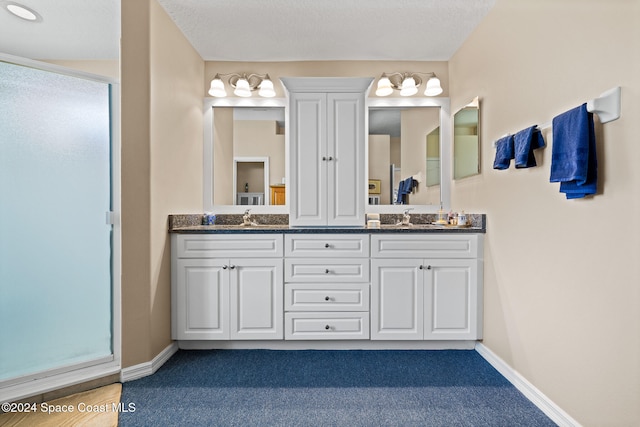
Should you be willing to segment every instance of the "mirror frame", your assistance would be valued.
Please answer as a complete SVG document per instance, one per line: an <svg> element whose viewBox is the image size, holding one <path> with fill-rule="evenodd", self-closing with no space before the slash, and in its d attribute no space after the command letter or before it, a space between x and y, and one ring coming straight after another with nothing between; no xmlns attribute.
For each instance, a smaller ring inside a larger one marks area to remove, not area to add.
<svg viewBox="0 0 640 427"><path fill-rule="evenodd" d="M367 123L366 128L368 129L369 108L376 108L401 107L405 108L414 107L440 107L440 113L440 201L443 209L448 212L451 208L452 153L452 118L450 112L450 99L446 97L436 98L367 98ZM431 205L368 205L368 197L365 204L367 213L401 213L407 209L412 209L411 213L436 213L441 206ZM366 176L365 182L368 182L368 166ZM365 153L368 159L368 146Z"/></svg>
<svg viewBox="0 0 640 427"><path fill-rule="evenodd" d="M213 205L214 180L213 167L213 148L215 143L213 129L214 107L263 107L284 108L286 117L288 117L288 103L286 98L216 98L208 97L204 99L203 114L203 206L204 212L211 212L225 214L242 214L249 206L232 205ZM287 205L253 205L249 207L253 213L270 214L289 214L288 202L289 198L286 194ZM285 124L285 174L288 180L289 172L289 134L287 130L288 125ZM234 177L230 177L231 182Z"/></svg>
<svg viewBox="0 0 640 427"><path fill-rule="evenodd" d="M479 96L475 96L470 102L464 105L452 113L452 124L453 128L451 149L452 153L452 179L456 181L476 176L481 174L481 149L482 145L481 136L482 127L481 118L481 99ZM458 113L469 107L475 102L476 106L478 118L476 126L477 126L477 152L478 156L477 161L477 172L472 174L457 178L455 176L455 118Z"/></svg>
<svg viewBox="0 0 640 427"><path fill-rule="evenodd" d="M204 212L212 212L224 214L242 214L247 206L229 205L213 205L213 199L214 180L213 175L213 148L214 144L213 125L214 107L273 107L285 109L285 117L289 117L287 98L214 98L208 97L204 99L203 114L203 206ZM450 101L449 97L425 98L385 98L367 97L366 102L366 129L368 129L369 107L440 107L440 156L441 160L440 179L440 198L443 210L451 210L452 151L452 119L450 109ZM365 213L401 213L405 210L411 208L413 213L436 213L440 207L435 205L368 205L368 192L364 192ZM252 206L251 210L255 213L272 214L289 214L289 196L287 187L287 205L268 205ZM285 168L287 180L289 176L289 132L285 131ZM365 182L368 182L368 167L367 165ZM365 155L368 159L368 147L365 147Z"/></svg>

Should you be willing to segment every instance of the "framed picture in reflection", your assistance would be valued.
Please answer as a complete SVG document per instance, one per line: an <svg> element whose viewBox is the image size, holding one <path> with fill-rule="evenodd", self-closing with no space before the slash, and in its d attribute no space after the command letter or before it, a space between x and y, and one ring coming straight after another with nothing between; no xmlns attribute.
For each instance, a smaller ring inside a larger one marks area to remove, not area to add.
<svg viewBox="0 0 640 427"><path fill-rule="evenodd" d="M380 194L381 190L381 180L374 179L370 179L368 185L368 190L369 194Z"/></svg>

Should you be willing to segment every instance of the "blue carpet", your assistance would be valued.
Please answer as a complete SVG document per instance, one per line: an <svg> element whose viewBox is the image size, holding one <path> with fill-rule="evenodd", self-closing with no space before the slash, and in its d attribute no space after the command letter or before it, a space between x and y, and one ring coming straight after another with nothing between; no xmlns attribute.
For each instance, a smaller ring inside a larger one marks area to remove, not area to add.
<svg viewBox="0 0 640 427"><path fill-rule="evenodd" d="M214 350L210 351L179 351L153 375L123 384L122 401L125 407L131 403L135 404L135 412L120 413L119 426L465 426L556 426L553 422L529 401L475 351L450 350L442 351L323 351Z"/></svg>

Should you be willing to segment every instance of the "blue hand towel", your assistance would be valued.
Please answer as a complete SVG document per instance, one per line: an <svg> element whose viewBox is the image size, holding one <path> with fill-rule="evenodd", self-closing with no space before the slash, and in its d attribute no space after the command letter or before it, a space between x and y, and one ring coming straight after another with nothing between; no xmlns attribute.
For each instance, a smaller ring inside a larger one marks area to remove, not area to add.
<svg viewBox="0 0 640 427"><path fill-rule="evenodd" d="M405 181L403 180L399 182L399 183L397 195L397 204L404 204L405 202Z"/></svg>
<svg viewBox="0 0 640 427"><path fill-rule="evenodd" d="M541 132L534 125L515 134L514 139L515 163L515 168L528 168L537 166L533 150L544 147L545 145L544 139Z"/></svg>
<svg viewBox="0 0 640 427"><path fill-rule="evenodd" d="M495 169L501 170L508 169L510 165L510 161L514 158L514 139L512 135L508 135L500 139L496 142L496 154L493 167Z"/></svg>
<svg viewBox="0 0 640 427"><path fill-rule="evenodd" d="M580 198L597 193L597 168L596 147L593 114L588 112L585 103L554 118L552 122L553 130L553 141L550 182L560 182L560 192L565 193L567 199Z"/></svg>

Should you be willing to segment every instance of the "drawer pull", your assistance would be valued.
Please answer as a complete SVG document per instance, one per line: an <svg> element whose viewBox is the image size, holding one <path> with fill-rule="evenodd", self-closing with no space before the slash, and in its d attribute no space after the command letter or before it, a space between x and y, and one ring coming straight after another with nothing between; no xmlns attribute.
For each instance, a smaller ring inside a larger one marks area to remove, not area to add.
<svg viewBox="0 0 640 427"><path fill-rule="evenodd" d="M329 243L325 243L325 246L323 247L328 248L330 247Z"/></svg>
<svg viewBox="0 0 640 427"><path fill-rule="evenodd" d="M330 325L325 325L325 330L329 330L330 329Z"/></svg>
<svg viewBox="0 0 640 427"><path fill-rule="evenodd" d="M325 298L325 301L330 301L330 297L329 296L325 296L324 300Z"/></svg>

